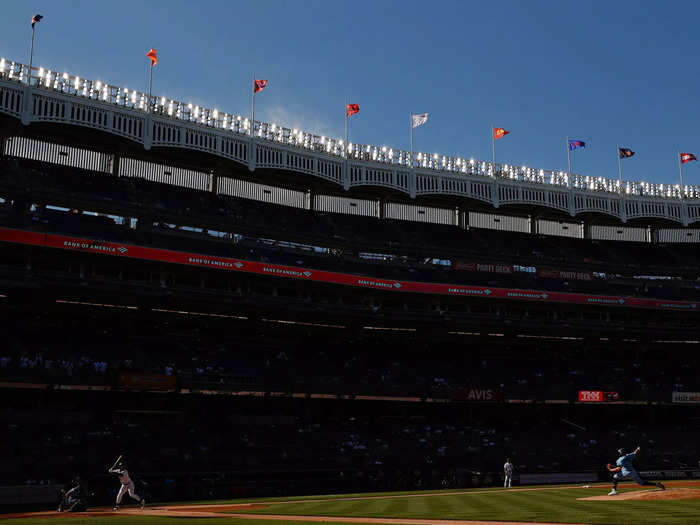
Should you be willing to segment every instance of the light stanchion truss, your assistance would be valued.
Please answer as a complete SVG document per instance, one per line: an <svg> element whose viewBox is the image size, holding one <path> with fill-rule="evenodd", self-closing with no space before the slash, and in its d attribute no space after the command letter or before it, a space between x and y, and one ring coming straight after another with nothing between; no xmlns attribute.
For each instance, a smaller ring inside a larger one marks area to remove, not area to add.
<svg viewBox="0 0 700 525"><path fill-rule="evenodd" d="M28 83L29 66L0 57L0 112L19 118L26 125L35 122L52 122L85 126L116 134L142 144L146 150L156 146L187 148L213 154L247 165L251 171L260 168L285 169L319 177L341 185L346 189L356 186L381 186L405 192L412 197L424 195L450 195L488 202L497 208L509 204L529 204L552 208L574 215L585 212L604 213L623 220L644 217L670 219L685 225L700 220L700 186L627 181L505 164L497 164L465 157L413 152L389 147L354 143L261 121L251 122L249 118L160 96L149 97L147 93L40 67L33 67Z"/></svg>

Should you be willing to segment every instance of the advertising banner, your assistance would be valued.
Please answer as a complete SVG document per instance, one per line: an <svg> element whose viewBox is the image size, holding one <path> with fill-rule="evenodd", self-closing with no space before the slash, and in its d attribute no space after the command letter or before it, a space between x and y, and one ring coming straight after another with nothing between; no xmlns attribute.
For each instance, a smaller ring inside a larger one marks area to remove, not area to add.
<svg viewBox="0 0 700 525"><path fill-rule="evenodd" d="M580 390L578 396L578 402L604 402L615 401L619 400L619 394L615 392L593 391L587 390Z"/></svg>
<svg viewBox="0 0 700 525"><path fill-rule="evenodd" d="M700 403L700 392L681 392L674 391L672 394L672 403L688 403L693 404Z"/></svg>
<svg viewBox="0 0 700 525"><path fill-rule="evenodd" d="M154 390L167 391L174 390L176 385L176 377L163 374L148 374L124 372L119 374L117 381L118 386L129 389L146 390Z"/></svg>
<svg viewBox="0 0 700 525"><path fill-rule="evenodd" d="M590 281L594 278L591 272L575 271L569 271L544 268L537 268L537 274L539 277L566 280L579 280Z"/></svg>
<svg viewBox="0 0 700 525"><path fill-rule="evenodd" d="M473 388L465 387L456 390L452 398L457 401L480 402L494 402L503 400L503 392L501 389L497 389L474 387Z"/></svg>
<svg viewBox="0 0 700 525"><path fill-rule="evenodd" d="M687 470L683 470L645 471L641 471L640 474L644 479L696 479L700 478L700 470L694 469Z"/></svg>
<svg viewBox="0 0 700 525"><path fill-rule="evenodd" d="M520 474L519 479L519 485L526 485L543 484L554 483L575 483L594 482L598 481L598 477L596 473L541 473L536 474Z"/></svg>
<svg viewBox="0 0 700 525"><path fill-rule="evenodd" d="M627 297L505 288L394 280L319 270L301 267L292 267L268 263L199 254L106 241L100 241L62 235L48 234L4 228L0 228L0 241L97 254L217 269L225 271L241 272L384 290L392 292L419 293L498 299L510 299L533 302L549 302L675 310L700 311L696 302L660 300L651 298Z"/></svg>
<svg viewBox="0 0 700 525"><path fill-rule="evenodd" d="M486 263L481 263L456 260L458 261L454 261L453 267L458 270L489 273L506 274L512 274L514 271L513 265Z"/></svg>

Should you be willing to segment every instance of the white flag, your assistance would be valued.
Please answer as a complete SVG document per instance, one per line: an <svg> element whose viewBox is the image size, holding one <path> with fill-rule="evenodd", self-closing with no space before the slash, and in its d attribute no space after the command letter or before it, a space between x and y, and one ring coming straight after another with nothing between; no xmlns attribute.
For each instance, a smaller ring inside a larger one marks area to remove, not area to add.
<svg viewBox="0 0 700 525"><path fill-rule="evenodd" d="M429 116L428 112L424 114L420 114L412 115L412 128L415 128L420 126L424 124L428 121Z"/></svg>

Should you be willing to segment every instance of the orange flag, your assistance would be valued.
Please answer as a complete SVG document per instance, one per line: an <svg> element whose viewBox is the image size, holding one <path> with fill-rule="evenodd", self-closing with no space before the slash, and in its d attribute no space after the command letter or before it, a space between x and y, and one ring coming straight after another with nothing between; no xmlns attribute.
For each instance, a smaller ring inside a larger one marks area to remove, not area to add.
<svg viewBox="0 0 700 525"><path fill-rule="evenodd" d="M503 128L493 128L493 133L494 139L499 139L510 133L510 131L508 131Z"/></svg>
<svg viewBox="0 0 700 525"><path fill-rule="evenodd" d="M158 61L157 56L156 50L154 49L150 49L146 54L146 55L151 61L151 65L152 67L156 65Z"/></svg>

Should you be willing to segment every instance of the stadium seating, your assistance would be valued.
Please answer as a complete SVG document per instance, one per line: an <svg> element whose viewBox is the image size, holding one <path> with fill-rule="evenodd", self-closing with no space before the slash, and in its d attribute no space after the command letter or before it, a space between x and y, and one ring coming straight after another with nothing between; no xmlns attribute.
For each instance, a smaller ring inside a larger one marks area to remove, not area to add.
<svg viewBox="0 0 700 525"><path fill-rule="evenodd" d="M517 473L596 471L623 445L643 445L646 468L682 468L697 461L693 446L678 446L677 436L692 444L700 439L697 411L669 403L673 391L698 392L697 321L691 312L653 311L497 301L467 302L463 297L435 300L428 295L396 300L376 292L255 276L232 282L218 270L115 258L73 251L24 246L4 251L0 265L0 327L4 333L0 356L0 467L8 483L49 483L81 474L106 496L115 485L104 472L110 457L123 450L148 499L173 499L495 485L505 456L513 457ZM700 299L700 255L695 246L573 239L310 211L23 159L0 156L0 226L85 238L391 279L680 300ZM620 404L576 405L579 390L618 392ZM506 274L458 270L456 262L498 263L527 269ZM538 276L529 267L596 273L590 281ZM131 377L161 381L167 387L129 385ZM488 390L493 399L469 399L470 392Z"/></svg>

